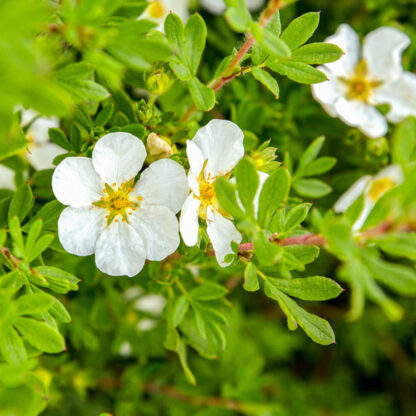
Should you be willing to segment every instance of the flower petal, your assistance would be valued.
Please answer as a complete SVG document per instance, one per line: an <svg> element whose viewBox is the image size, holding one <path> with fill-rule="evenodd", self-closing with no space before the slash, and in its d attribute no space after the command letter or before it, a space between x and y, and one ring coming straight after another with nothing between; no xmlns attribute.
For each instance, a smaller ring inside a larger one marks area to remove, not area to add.
<svg viewBox="0 0 416 416"><path fill-rule="evenodd" d="M257 217L258 210L259 204L259 199L261 191L266 180L267 180L269 176L270 175L266 173L261 171L258 171L259 179L259 185L255 195L253 203L254 203L254 208L256 216Z"/></svg>
<svg viewBox="0 0 416 416"><path fill-rule="evenodd" d="M236 165L240 159L244 156L244 135L241 129L234 123L230 121L213 119L207 125L199 129L192 141L200 148L204 160L208 159L206 170L214 177L224 175L231 171Z"/></svg>
<svg viewBox="0 0 416 416"><path fill-rule="evenodd" d="M105 214L106 216L106 210L95 207L82 207L78 208L68 207L63 210L58 221L58 233L60 242L66 251L72 254L80 256L87 256L94 253L97 239L100 234L104 229L106 225Z"/></svg>
<svg viewBox="0 0 416 416"><path fill-rule="evenodd" d="M92 163L91 159L84 157L68 157L61 162L54 171L52 179L52 188L56 198L63 204L75 207L89 206L94 202L100 199L104 185L94 169Z"/></svg>
<svg viewBox="0 0 416 416"><path fill-rule="evenodd" d="M162 159L153 163L146 169L142 172L139 180L136 184L133 192L133 196L141 196L145 204L154 205L159 205L168 207L172 212L177 213L181 208L189 192L188 182L185 171L181 165L174 161L169 159Z"/></svg>
<svg viewBox="0 0 416 416"><path fill-rule="evenodd" d="M375 92L375 100L379 103L388 103L390 106L390 110L386 117L392 122L396 123L400 122L406 117L410 115L416 116L416 75L409 72L405 72L393 82L389 82L379 87Z"/></svg>
<svg viewBox="0 0 416 416"><path fill-rule="evenodd" d="M402 183L404 178L403 173L401 166L397 164L393 164L386 167L381 170L374 178L374 180L387 177L391 179L397 184L398 184Z"/></svg>
<svg viewBox="0 0 416 416"><path fill-rule="evenodd" d="M145 262L145 250L142 238L127 222L117 222L113 221L101 234L98 239L96 245L95 260L97 268L108 275L117 276L126 275L130 277L134 276L142 270Z"/></svg>
<svg viewBox="0 0 416 416"><path fill-rule="evenodd" d="M4 189L15 190L16 188L14 181L15 173L15 171L1 164L0 165L0 189Z"/></svg>
<svg viewBox="0 0 416 416"><path fill-rule="evenodd" d="M34 143L40 144L45 143L49 141L49 128L59 128L59 120L55 117L45 117L43 116L35 119L38 115L34 110L28 109L29 110L22 109L21 116L21 122L22 126L25 126L34 120L27 131L27 135L32 139Z"/></svg>
<svg viewBox="0 0 416 416"><path fill-rule="evenodd" d="M209 209L207 213L207 233L212 243L216 258L221 267L226 267L231 263L225 263L224 259L227 254L233 253L231 247L231 242L234 241L238 243L242 241L242 236L233 223L218 213Z"/></svg>
<svg viewBox="0 0 416 416"><path fill-rule="evenodd" d="M336 202L334 206L334 211L338 213L342 213L346 211L354 202L357 199L363 194L372 179L371 175L365 175L353 183L347 191L343 193L339 199Z"/></svg>
<svg viewBox="0 0 416 416"><path fill-rule="evenodd" d="M325 39L325 42L332 43L340 47L345 53L341 58L334 62L325 64L325 65L331 72L337 76L349 76L354 70L360 58L360 41L356 32L347 24L341 24L338 28L335 34Z"/></svg>
<svg viewBox="0 0 416 416"><path fill-rule="evenodd" d="M320 66L316 68L327 74L328 80L311 86L312 92L313 97L321 104L328 114L334 117L338 114L335 109L335 103L340 97L344 96L345 88L343 84L339 81L338 77L333 74L329 69L324 66Z"/></svg>
<svg viewBox="0 0 416 416"><path fill-rule="evenodd" d="M226 10L226 6L224 2L224 0L200 0L200 3L202 7L203 7L211 13L216 15L220 15L221 14Z"/></svg>
<svg viewBox="0 0 416 416"><path fill-rule="evenodd" d="M31 165L37 170L50 169L54 167L53 161L56 156L66 153L64 149L53 143L48 142L43 144L34 144L30 146L26 156Z"/></svg>
<svg viewBox="0 0 416 416"><path fill-rule="evenodd" d="M134 308L138 311L145 312L156 316L160 316L166 304L166 298L161 295L148 294L139 298L138 300L134 302Z"/></svg>
<svg viewBox="0 0 416 416"><path fill-rule="evenodd" d="M370 74L378 80L387 81L391 81L398 78L403 71L401 60L402 51L410 45L410 39L406 34L395 28L391 27L381 27L368 34L364 40L363 49L363 58L366 60Z"/></svg>
<svg viewBox="0 0 416 416"><path fill-rule="evenodd" d="M342 120L347 124L351 126L357 127L366 135L373 138L380 137L387 133L388 126L385 117L375 108L361 101L355 100L348 100L343 97L339 98L335 104L335 109Z"/></svg>
<svg viewBox="0 0 416 416"><path fill-rule="evenodd" d="M178 221L174 213L168 207L152 205L148 206L144 204L129 217L129 222L131 225L142 238L145 246L146 254L146 258L153 261L161 261L176 250L180 242L178 226Z"/></svg>
<svg viewBox="0 0 416 416"><path fill-rule="evenodd" d="M353 225L351 229L353 230L351 231L358 231L362 228L366 221L375 204L374 203L370 198L365 198L364 203L363 209L360 215Z"/></svg>
<svg viewBox="0 0 416 416"><path fill-rule="evenodd" d="M186 200L182 208L180 218L180 230L184 243L188 246L192 246L196 245L198 241L199 220L199 214L200 200L196 198L192 193Z"/></svg>
<svg viewBox="0 0 416 416"><path fill-rule="evenodd" d="M94 148L92 155L92 161L95 169L104 182L111 184L115 182L119 185L135 177L141 168L146 157L146 150L142 141L132 134L123 132L117 132L108 134L99 139Z"/></svg>

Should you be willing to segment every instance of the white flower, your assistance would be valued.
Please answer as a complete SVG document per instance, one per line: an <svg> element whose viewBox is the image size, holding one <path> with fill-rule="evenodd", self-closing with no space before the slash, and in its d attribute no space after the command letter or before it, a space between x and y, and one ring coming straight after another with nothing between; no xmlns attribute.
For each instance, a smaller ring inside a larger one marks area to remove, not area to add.
<svg viewBox="0 0 416 416"><path fill-rule="evenodd" d="M163 32L164 30L164 22L166 18L170 12L176 13L185 23L189 16L189 0L148 0L149 4L144 13L139 17L153 21L158 24L157 29Z"/></svg>
<svg viewBox="0 0 416 416"><path fill-rule="evenodd" d="M218 263L224 268L227 264L223 262L226 255L232 253L231 246L232 241L240 242L242 237L228 215L221 210L215 197L214 184L217 178L229 174L244 154L244 148L243 143L244 135L240 128L232 122L223 120L211 120L207 125L199 129L192 141L187 141L187 154L190 165L188 177L191 193L185 201L180 218L180 229L182 237L186 245L193 246L198 242L199 216L207 221L207 232L213 246Z"/></svg>
<svg viewBox="0 0 416 416"><path fill-rule="evenodd" d="M48 132L50 128L55 128L59 127L59 120L54 117L44 117L44 116L36 118L38 115L35 111L22 109L21 118L21 124L23 127L30 124L28 129L26 135L30 142L27 152L25 156L29 162L36 170L49 169L54 167L53 163L52 163L55 157L66 152L65 150L50 141Z"/></svg>
<svg viewBox="0 0 416 416"><path fill-rule="evenodd" d="M2 189L15 190L16 188L14 181L15 173L15 171L2 164L0 164L0 189Z"/></svg>
<svg viewBox="0 0 416 416"><path fill-rule="evenodd" d="M382 196L403 181L403 173L401 167L398 165L390 165L380 171L376 176L366 175L356 181L338 200L335 204L334 207L335 212L340 213L344 212L364 193L364 203L362 211L359 217L353 225L352 230L356 231L361 229L375 204Z"/></svg>
<svg viewBox="0 0 416 416"><path fill-rule="evenodd" d="M166 304L166 299L160 295L156 295L150 294L140 297L134 304L134 308L139 311L148 313L155 316L160 316Z"/></svg>
<svg viewBox="0 0 416 416"><path fill-rule="evenodd" d="M156 326L157 322L157 321L153 319L145 318L146 319L141 319L137 324L136 329L139 331L143 332L151 330Z"/></svg>
<svg viewBox="0 0 416 416"><path fill-rule="evenodd" d="M185 171L178 163L169 159L163 159L153 163L141 173L139 181L134 185L134 179L141 168L146 157L146 151L143 142L129 133L110 133L101 138L96 144L92 154L92 159L84 157L68 157L57 166L52 179L52 188L57 199L62 203L69 206L62 213L58 222L58 231L60 242L69 253L82 256L86 256L95 253L95 261L98 268L109 275L123 275L134 276L141 270L146 259L160 261L176 250L179 243L178 222L175 215L180 209L188 193L188 188Z"/></svg>
<svg viewBox="0 0 416 416"><path fill-rule="evenodd" d="M226 6L224 0L200 0L200 4L207 10L213 14L217 15L221 14L226 10ZM246 0L246 3L249 10L253 11L257 10L263 6L265 1L266 0Z"/></svg>
<svg viewBox="0 0 416 416"><path fill-rule="evenodd" d="M359 38L355 31L348 25L342 23L334 35L325 40L337 45L344 50L345 55L335 62L326 64L318 68L326 74L329 80L312 86L312 91L314 96L331 116L340 118L347 124L358 128L369 137L376 138L386 134L388 126L385 118L375 107L381 104L390 104L390 110L386 116L389 121L396 123L409 115L416 115L416 75L412 73L403 71L401 63L401 55L403 51L410 43L409 37L397 29L390 27L381 27L366 35L361 52Z"/></svg>

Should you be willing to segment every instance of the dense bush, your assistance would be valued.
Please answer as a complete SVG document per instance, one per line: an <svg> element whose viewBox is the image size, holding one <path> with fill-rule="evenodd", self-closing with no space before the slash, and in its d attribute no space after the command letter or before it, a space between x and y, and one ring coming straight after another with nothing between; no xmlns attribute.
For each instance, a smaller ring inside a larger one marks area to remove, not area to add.
<svg viewBox="0 0 416 416"><path fill-rule="evenodd" d="M202 416L255 415L416 415L415 307L416 287L416 74L416 9L413 0L288 1L200 0L1 0L0 9L0 416L62 415L195 415Z"/></svg>

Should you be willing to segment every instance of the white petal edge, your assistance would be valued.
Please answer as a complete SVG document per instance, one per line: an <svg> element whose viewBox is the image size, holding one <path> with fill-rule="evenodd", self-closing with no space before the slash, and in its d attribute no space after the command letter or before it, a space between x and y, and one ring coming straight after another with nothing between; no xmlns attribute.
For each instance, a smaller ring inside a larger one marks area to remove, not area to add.
<svg viewBox="0 0 416 416"><path fill-rule="evenodd" d="M409 36L397 29L392 27L381 27L367 34L364 40L363 47L363 58L366 60L370 74L378 80L387 81L391 81L397 79L403 71L401 61L401 57L403 50L409 46L410 40Z"/></svg>
<svg viewBox="0 0 416 416"><path fill-rule="evenodd" d="M343 122L351 126L357 127L366 135L371 138L377 138L386 134L388 129L388 125L384 116L375 108L361 101L355 100L348 100L343 97L340 97L335 104L335 109Z"/></svg>
<svg viewBox="0 0 416 416"><path fill-rule="evenodd" d="M404 178L403 171L400 165L396 164L394 164L386 167L381 170L374 178L374 180L387 177L391 179L397 184L398 184L402 183Z"/></svg>
<svg viewBox="0 0 416 416"><path fill-rule="evenodd" d="M232 121L213 119L206 125L198 130L195 136L192 140L200 149L204 160L208 159L207 165L205 171L206 173L210 173L213 177L222 176L230 172L244 155L244 135L241 129Z"/></svg>
<svg viewBox="0 0 416 416"><path fill-rule="evenodd" d="M334 206L334 211L338 213L343 213L353 204L355 200L359 198L365 191L372 179L372 176L366 175L354 182L346 192L342 194L340 198L336 202Z"/></svg>
<svg viewBox="0 0 416 416"><path fill-rule="evenodd" d="M233 253L231 247L231 242L234 241L240 244L242 237L240 233L232 222L213 210L208 209L207 214L207 232L213 246L216 258L221 267L227 267L230 263L223 262L226 255Z"/></svg>
<svg viewBox="0 0 416 416"><path fill-rule="evenodd" d="M335 104L338 99L343 96L345 92L342 83L338 79L329 69L324 66L320 66L316 68L327 74L328 80L320 83L311 85L311 89L314 99L318 101L329 115L333 117L337 116L337 113L335 109Z"/></svg>
<svg viewBox="0 0 416 416"><path fill-rule="evenodd" d="M168 207L152 205L148 206L143 204L129 216L129 223L143 239L146 253L146 258L153 261L161 261L174 252L178 247L180 242L178 226L178 221L174 213Z"/></svg>
<svg viewBox="0 0 416 416"><path fill-rule="evenodd" d="M360 41L356 32L347 24L341 24L338 28L335 34L325 39L325 42L334 44L340 47L344 51L344 55L336 61L325 65L335 76L347 76L351 75L360 59Z"/></svg>
<svg viewBox="0 0 416 416"><path fill-rule="evenodd" d="M139 180L134 187L133 196L139 196L143 197L143 202L150 205L158 205L167 207L176 214L181 208L189 192L188 180L184 168L178 163L169 159L162 159L153 163L146 169L142 172Z"/></svg>
<svg viewBox="0 0 416 416"><path fill-rule="evenodd" d="M360 215L353 225L352 227L352 231L358 231L362 228L365 223L375 204L374 203L370 198L365 198L364 203L363 209Z"/></svg>
<svg viewBox="0 0 416 416"><path fill-rule="evenodd" d="M408 72L403 72L396 80L385 84L376 89L374 97L377 102L381 104L386 103L390 105L390 110L387 116L388 120L394 123L398 123L408 116L412 115L416 117L416 74Z"/></svg>
<svg viewBox="0 0 416 416"><path fill-rule="evenodd" d="M92 162L95 169L104 182L111 184L115 183L120 184L134 178L142 167L144 161L147 155L145 147L142 141L132 134L123 132L116 132L107 134L98 140L94 148L92 155Z"/></svg>
<svg viewBox="0 0 416 416"><path fill-rule="evenodd" d="M199 214L200 200L196 198L192 193L186 200L182 208L180 216L180 230L182 238L184 242L187 246L192 246L196 245L198 241L199 223Z"/></svg>
<svg viewBox="0 0 416 416"><path fill-rule="evenodd" d="M50 169L54 167L53 161L55 157L60 155L66 153L66 150L53 143L48 143L38 144L34 143L33 145L30 145L28 150L26 154L26 157L32 166L37 170Z"/></svg>
<svg viewBox="0 0 416 416"><path fill-rule="evenodd" d="M115 276L120 276L125 275L132 277L139 273L143 268L145 261L145 250L142 238L128 223L119 221L117 222L113 221L100 235L96 243L95 260L97 268L108 275Z"/></svg>
<svg viewBox="0 0 416 416"><path fill-rule="evenodd" d="M14 182L15 172L15 171L1 164L0 165L0 189L4 189L15 190L16 187Z"/></svg>
<svg viewBox="0 0 416 416"><path fill-rule="evenodd" d="M95 207L82 207L78 208L68 207L63 210L58 221L58 235L61 243L65 250L71 254L82 256L87 256L93 254L98 237L103 231L106 225L106 218L105 220L106 210Z"/></svg>
<svg viewBox="0 0 416 416"><path fill-rule="evenodd" d="M89 206L94 202L99 200L104 189L104 185L100 178L94 169L90 158L82 157L68 157L61 162L56 168L52 177L52 188L56 198L63 204L75 207Z"/></svg>

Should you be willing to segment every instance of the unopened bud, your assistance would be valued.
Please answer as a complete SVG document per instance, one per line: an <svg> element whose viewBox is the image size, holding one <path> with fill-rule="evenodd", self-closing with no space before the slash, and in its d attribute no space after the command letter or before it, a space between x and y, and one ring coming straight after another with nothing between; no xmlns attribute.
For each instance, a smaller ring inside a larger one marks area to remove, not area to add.
<svg viewBox="0 0 416 416"><path fill-rule="evenodd" d="M157 134L155 133L150 133L147 139L147 145L148 151L150 156L158 156L158 158L168 158L174 154L173 150L169 143Z"/></svg>

